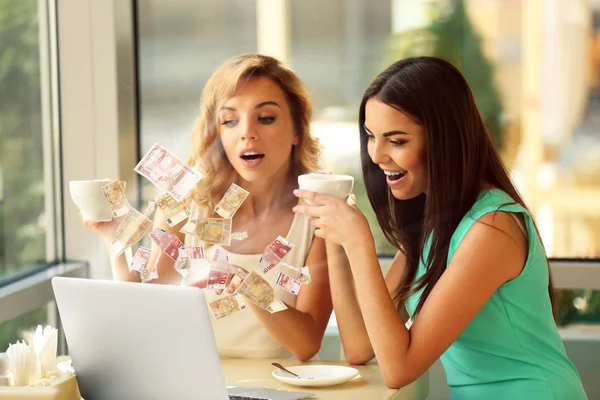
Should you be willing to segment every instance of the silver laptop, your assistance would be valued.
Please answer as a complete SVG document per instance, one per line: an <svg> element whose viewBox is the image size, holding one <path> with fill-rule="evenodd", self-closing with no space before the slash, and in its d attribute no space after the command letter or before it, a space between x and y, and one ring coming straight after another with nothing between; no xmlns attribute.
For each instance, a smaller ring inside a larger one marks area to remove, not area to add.
<svg viewBox="0 0 600 400"><path fill-rule="evenodd" d="M193 400L259 399L274 400L294 400L312 397L312 393L295 392L261 388L227 387L222 372L211 322L203 291L196 288L162 285L58 277L51 280L66 339L82 397L87 400L162 400L166 399Z"/></svg>

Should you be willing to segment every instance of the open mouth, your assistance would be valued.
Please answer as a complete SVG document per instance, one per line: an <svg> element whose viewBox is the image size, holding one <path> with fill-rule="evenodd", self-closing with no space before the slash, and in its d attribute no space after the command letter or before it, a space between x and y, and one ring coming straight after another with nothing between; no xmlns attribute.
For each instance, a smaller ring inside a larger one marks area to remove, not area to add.
<svg viewBox="0 0 600 400"><path fill-rule="evenodd" d="M265 157L265 155L260 153L249 151L248 152L244 152L241 156L241 158L247 161L255 161L261 159Z"/></svg>
<svg viewBox="0 0 600 400"><path fill-rule="evenodd" d="M396 181L404 177L407 173L407 171L400 171L396 172L384 171L384 172L386 176L389 181Z"/></svg>

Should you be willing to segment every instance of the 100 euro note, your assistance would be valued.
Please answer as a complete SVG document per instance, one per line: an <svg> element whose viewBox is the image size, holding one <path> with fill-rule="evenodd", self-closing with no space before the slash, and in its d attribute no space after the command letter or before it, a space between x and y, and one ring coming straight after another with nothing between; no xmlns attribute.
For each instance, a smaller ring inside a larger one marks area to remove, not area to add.
<svg viewBox="0 0 600 400"><path fill-rule="evenodd" d="M216 290L225 289L229 275L230 267L228 258L227 253L223 248L217 247L214 251L213 259L211 263L209 271L208 278L207 288Z"/></svg>
<svg viewBox="0 0 600 400"><path fill-rule="evenodd" d="M255 271L251 271L245 280L241 284L238 289L238 293L240 293L259 307L273 313L288 309L287 308L284 303L275 296L273 287L261 276Z"/></svg>
<svg viewBox="0 0 600 400"><path fill-rule="evenodd" d="M142 239L152 227L152 221L134 208L130 208L122 221L116 231L111 244L111 250L114 256L117 257L126 249L134 245Z"/></svg>
<svg viewBox="0 0 600 400"><path fill-rule="evenodd" d="M172 227L178 224L190 216L190 212L187 206L183 203L177 202L169 193L165 193L158 196L155 200L157 205L161 211L164 215L168 224Z"/></svg>
<svg viewBox="0 0 600 400"><path fill-rule="evenodd" d="M184 246L181 240L175 235L171 233L165 231L159 228L155 228L150 232L149 236L158 246L162 251L164 253L170 257L173 261L177 262L179 258L179 249Z"/></svg>
<svg viewBox="0 0 600 400"><path fill-rule="evenodd" d="M229 315L234 313L245 309L246 305L242 297L239 294L235 293L234 294L226 296L216 300L209 303L210 308L216 320L221 319Z"/></svg>
<svg viewBox="0 0 600 400"><path fill-rule="evenodd" d="M265 274L278 265L283 258L294 246L294 245L279 235L273 242L266 247L259 262L259 267L262 273Z"/></svg>
<svg viewBox="0 0 600 400"><path fill-rule="evenodd" d="M227 219L231 219L241 205L250 193L234 183L232 183L224 196L217 205L214 210L216 212L222 217Z"/></svg>
<svg viewBox="0 0 600 400"><path fill-rule="evenodd" d="M121 184L119 180L115 180L110 182L106 185L101 188L104 196L111 209L113 217L119 217L125 215L130 210L130 205L126 197L125 193Z"/></svg>
<svg viewBox="0 0 600 400"><path fill-rule="evenodd" d="M185 163L173 154L158 144L154 144L134 169L134 171L145 177L157 187L162 190L168 193L178 202L182 200L199 181L203 178L202 174Z"/></svg>

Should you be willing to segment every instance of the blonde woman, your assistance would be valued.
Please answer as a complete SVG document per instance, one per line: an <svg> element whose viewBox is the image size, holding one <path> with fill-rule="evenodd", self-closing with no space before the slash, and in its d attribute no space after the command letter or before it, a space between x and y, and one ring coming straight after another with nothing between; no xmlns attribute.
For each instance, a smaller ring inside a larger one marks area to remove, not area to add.
<svg viewBox="0 0 600 400"><path fill-rule="evenodd" d="M200 218L214 216L213 209L233 182L251 193L233 217L233 231L247 232L248 238L243 241L234 241L227 248L230 264L249 271L257 268L263 250L279 235L296 245L282 260L296 267L308 266L313 281L302 287L297 297L276 288L276 295L286 303L288 310L272 314L246 302L249 308L213 322L219 352L223 357L281 358L293 355L302 362L317 354L332 309L324 241L315 237L308 217L292 213L299 200L293 195L298 175L316 170L319 148L318 141L310 135L311 107L306 90L294 72L274 58L257 54L245 54L226 61L210 78L203 91L199 118L192 134L192 154L188 163L201 169L207 173L188 198L193 215ZM159 276L153 283L205 285L209 264L206 260L194 260L189 274L183 282L169 257L160 257L157 265ZM157 211L154 226L179 236L187 245L201 245L197 237L179 233L185 221L174 227L168 225L163 214ZM129 271L124 255L112 261L113 275L117 280L138 281L137 273ZM109 244L114 228L87 222L88 226L104 236ZM273 283L278 274L278 267L266 274L266 279ZM148 265L152 265L160 251L154 244ZM215 246L206 247L206 259L211 261ZM217 294L207 290L207 302L215 299Z"/></svg>

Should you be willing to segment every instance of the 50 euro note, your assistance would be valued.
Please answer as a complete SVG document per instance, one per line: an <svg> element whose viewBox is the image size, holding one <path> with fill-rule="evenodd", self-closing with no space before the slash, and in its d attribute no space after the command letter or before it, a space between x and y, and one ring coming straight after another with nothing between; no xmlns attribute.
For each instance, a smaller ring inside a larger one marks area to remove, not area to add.
<svg viewBox="0 0 600 400"><path fill-rule="evenodd" d="M295 245L288 241L284 238L279 235L273 242L266 247L259 262L259 267L262 273L265 274L278 265L283 258Z"/></svg>
<svg viewBox="0 0 600 400"><path fill-rule="evenodd" d="M155 200L157 205L161 211L164 215L169 226L174 226L178 224L190 216L190 212L187 206L183 203L177 202L169 193L165 193L158 196Z"/></svg>
<svg viewBox="0 0 600 400"><path fill-rule="evenodd" d="M230 270L230 266L227 253L223 248L217 247L214 251L213 259L210 265L208 276L207 289L212 289L216 290L225 289L229 275Z"/></svg>
<svg viewBox="0 0 600 400"><path fill-rule="evenodd" d="M185 225L181 228L179 232L191 235L197 236L204 242L222 245L226 246L231 244L231 240L236 240L241 241L247 239L248 235L247 231L239 232L230 232L231 220L218 218L208 218L201 220L199 225L197 217L188 220Z"/></svg>
<svg viewBox="0 0 600 400"><path fill-rule="evenodd" d="M116 231L111 244L111 250L114 256L117 257L121 255L125 250L140 241L152 227L152 221L142 213L131 207L123 219Z"/></svg>
<svg viewBox="0 0 600 400"><path fill-rule="evenodd" d="M217 205L214 210L216 212L222 217L227 219L231 219L234 215L238 209L245 200L249 194L249 192L240 187L233 182L223 197Z"/></svg>
<svg viewBox="0 0 600 400"><path fill-rule="evenodd" d="M234 294L223 297L209 303L210 308L216 320L221 319L229 315L234 313L245 309L246 305L241 295L234 293Z"/></svg>
<svg viewBox="0 0 600 400"><path fill-rule="evenodd" d="M121 184L119 180L115 180L110 182L106 185L101 188L104 196L107 201L112 212L113 217L119 217L125 215L130 210L130 205L126 197L125 193Z"/></svg>
<svg viewBox="0 0 600 400"><path fill-rule="evenodd" d="M181 228L180 232L187 234L198 236L201 241L218 245L227 246L231 245L231 219L211 218L206 218L201 220L195 219L188 220L188 222Z"/></svg>
<svg viewBox="0 0 600 400"><path fill-rule="evenodd" d="M258 273L252 270L240 285L237 292L243 295L259 307L273 313L288 309L283 302L275 296L273 287Z"/></svg>
<svg viewBox="0 0 600 400"><path fill-rule="evenodd" d="M155 242L162 251L164 253L170 257L173 261L177 262L179 258L179 249L184 246L181 240L175 235L171 233L165 231L159 228L155 228L149 233L149 237Z"/></svg>
<svg viewBox="0 0 600 400"><path fill-rule="evenodd" d="M156 143L151 148L137 165L134 169L134 171L145 177L157 187L162 190L168 193L177 201L181 201L200 180L205 176L194 169L164 148Z"/></svg>

